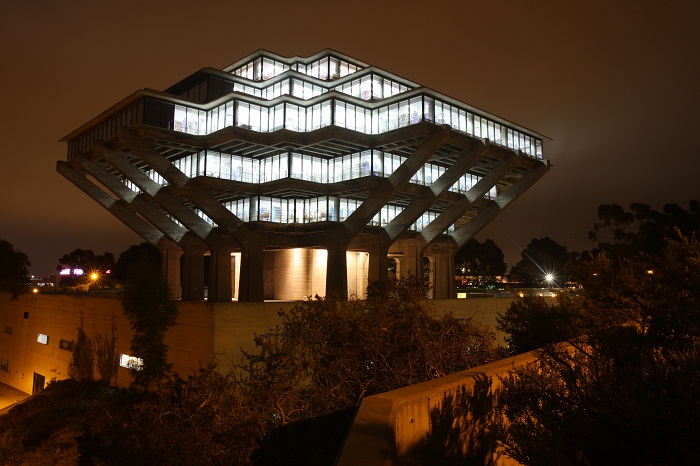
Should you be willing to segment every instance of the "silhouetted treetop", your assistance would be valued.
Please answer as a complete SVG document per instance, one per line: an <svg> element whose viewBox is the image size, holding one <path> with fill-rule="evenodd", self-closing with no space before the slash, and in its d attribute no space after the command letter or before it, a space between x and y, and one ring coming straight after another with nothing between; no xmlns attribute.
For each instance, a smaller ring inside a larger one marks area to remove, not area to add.
<svg viewBox="0 0 700 466"><path fill-rule="evenodd" d="M689 210L685 210L677 204L671 203L664 205L661 211L654 210L648 204L638 203L631 203L629 211L617 204L603 204L598 207L598 221L594 223L594 229L588 234L592 241L597 242L600 249L606 252L612 257L630 257L636 254L641 253L660 256L666 244L668 238L690 237L697 236L700 231L700 202L692 199L689 203Z"/></svg>
<svg viewBox="0 0 700 466"><path fill-rule="evenodd" d="M0 291L9 291L13 300L18 298L25 288L28 281L29 275L28 269L31 263L27 255L21 251L15 250L12 244L4 240L0 240Z"/></svg>
<svg viewBox="0 0 700 466"><path fill-rule="evenodd" d="M564 286L566 281L567 265L577 257L576 253L568 252L567 248L548 237L538 239L533 239L521 253L522 258L511 270L508 278L512 281L520 281L535 284L546 284L545 278L548 274L552 274L552 284L556 286Z"/></svg>

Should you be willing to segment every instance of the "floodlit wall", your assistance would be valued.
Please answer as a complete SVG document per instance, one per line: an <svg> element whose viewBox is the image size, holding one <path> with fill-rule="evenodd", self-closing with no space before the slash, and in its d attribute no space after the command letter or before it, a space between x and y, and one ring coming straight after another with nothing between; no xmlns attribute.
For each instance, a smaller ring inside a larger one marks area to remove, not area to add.
<svg viewBox="0 0 700 466"><path fill-rule="evenodd" d="M328 253L326 249L306 248L293 248L268 251L264 253L265 269L264 275L265 295L266 299L273 300L303 300L316 295L325 296L326 292L326 273ZM364 299L368 281L369 253L361 251L346 251L348 291L349 297Z"/></svg>
<svg viewBox="0 0 700 466"><path fill-rule="evenodd" d="M270 251L265 251L265 265L266 269L264 274L266 299L283 300L301 300L317 294L325 296L326 282L326 273L327 253L325 249L295 248Z"/></svg>
<svg viewBox="0 0 700 466"><path fill-rule="evenodd" d="M346 256L347 265L348 295L351 299L353 298L362 299L366 298L366 291L368 284L369 253L361 251L347 251Z"/></svg>
<svg viewBox="0 0 700 466"><path fill-rule="evenodd" d="M111 335L113 324L116 320L116 353L130 355L131 327L122 311L120 299L115 297L101 297L81 295L51 294L22 295L18 301L11 301L8 293L0 293L0 360L7 361L7 370L0 370L0 381L30 394L33 390L34 373L43 375L47 384L53 379L60 380L68 378L68 368L72 353L71 349L77 340L78 327L82 326L88 337L92 339L97 333ZM204 303L178 302L179 314L176 325L170 329L164 342L169 346L168 359L173 365L173 370L183 375L190 374L202 365L206 366L212 360L213 332L212 308ZM118 386L128 386L132 379L127 369L118 367ZM46 335L45 344L38 341L40 335Z"/></svg>
<svg viewBox="0 0 700 466"><path fill-rule="evenodd" d="M121 309L121 300L117 297L100 297L92 295L48 294L24 294L16 301L11 301L8 293L0 293L0 382L12 386L28 393L32 393L34 373L43 375L47 383L54 378L58 380L67 378L71 352L68 348L75 343L82 316L84 330L91 339L98 333L110 335L114 317L117 324L116 340L117 354L130 354L131 328ZM252 303L188 301L177 301L179 312L176 325L168 331L165 341L169 348L168 359L179 374L186 376L216 359L221 370L229 370L231 361L239 359L241 349L249 351L254 348L253 335L263 333L279 323L279 310L288 310L295 305L294 301ZM471 317L495 330L496 315L505 311L514 298L468 298L430 301L438 313L452 312L456 317ZM366 280L366 268L362 262L363 254L348 253L349 270L353 270L350 255L357 258L355 269L365 271L351 275ZM127 369L119 367L118 384L126 387L132 380ZM495 332L499 343L505 344L504 335ZM46 344L38 342L40 334L46 336Z"/></svg>

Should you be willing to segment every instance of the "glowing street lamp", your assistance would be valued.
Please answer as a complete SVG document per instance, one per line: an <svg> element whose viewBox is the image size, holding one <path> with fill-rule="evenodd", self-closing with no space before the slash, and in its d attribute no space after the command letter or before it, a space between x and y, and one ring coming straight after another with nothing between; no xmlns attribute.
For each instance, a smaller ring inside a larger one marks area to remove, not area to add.
<svg viewBox="0 0 700 466"><path fill-rule="evenodd" d="M554 276L550 273L549 273L545 275L545 279L548 284L549 287L551 288L552 283L554 279Z"/></svg>
<svg viewBox="0 0 700 466"><path fill-rule="evenodd" d="M99 278L99 274L95 272L93 272L92 274L91 272L90 278L93 282L97 281Z"/></svg>

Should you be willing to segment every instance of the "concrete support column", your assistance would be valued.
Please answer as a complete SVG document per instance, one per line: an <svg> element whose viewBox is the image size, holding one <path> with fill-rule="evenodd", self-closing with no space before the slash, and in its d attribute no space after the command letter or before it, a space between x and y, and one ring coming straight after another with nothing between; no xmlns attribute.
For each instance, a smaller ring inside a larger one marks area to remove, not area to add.
<svg viewBox="0 0 700 466"><path fill-rule="evenodd" d="M233 247L224 241L217 241L210 249L211 256L210 258L209 277L208 300L212 302L230 302L232 299L231 274L231 264L232 266L231 256L234 251Z"/></svg>
<svg viewBox="0 0 700 466"><path fill-rule="evenodd" d="M431 263L431 275L430 280L433 288L431 296L435 299L450 299L456 297L455 273L455 264L454 257L457 249L455 243L448 243L433 244L424 250L423 255L430 257Z"/></svg>
<svg viewBox="0 0 700 466"><path fill-rule="evenodd" d="M242 241L240 272L238 300L241 302L260 302L264 301L264 253L263 255L264 247L262 243L254 238Z"/></svg>
<svg viewBox="0 0 700 466"><path fill-rule="evenodd" d="M183 253L182 249L174 241L164 237L159 242L157 246L161 254L161 268L163 276L168 288L168 297L171 299L180 299L181 291L180 258Z"/></svg>
<svg viewBox="0 0 700 466"><path fill-rule="evenodd" d="M388 242L383 242L376 238L367 248L369 254L368 277L368 282L380 281L384 281L388 280L388 268L389 264L388 257L389 246Z"/></svg>
<svg viewBox="0 0 700 466"><path fill-rule="evenodd" d="M204 255L205 251L202 247L188 246L184 246L183 249L184 252L182 272L182 300L203 300L205 283L204 278L205 274L204 265Z"/></svg>
<svg viewBox="0 0 700 466"><path fill-rule="evenodd" d="M433 255L433 261L432 265L434 269L433 278L433 297L436 299L451 299L456 297L455 276L455 269L454 254L444 253Z"/></svg>
<svg viewBox="0 0 700 466"><path fill-rule="evenodd" d="M329 245L327 248L326 287L326 295L335 294L341 299L347 299L348 295L348 287L347 258L346 254L347 248L347 243L343 242L338 242L338 244Z"/></svg>
<svg viewBox="0 0 700 466"><path fill-rule="evenodd" d="M389 253L400 263L400 270L401 278L407 278L408 276L423 277L423 257L422 250L425 246L425 242L420 236L412 239L401 239L393 243L389 249Z"/></svg>

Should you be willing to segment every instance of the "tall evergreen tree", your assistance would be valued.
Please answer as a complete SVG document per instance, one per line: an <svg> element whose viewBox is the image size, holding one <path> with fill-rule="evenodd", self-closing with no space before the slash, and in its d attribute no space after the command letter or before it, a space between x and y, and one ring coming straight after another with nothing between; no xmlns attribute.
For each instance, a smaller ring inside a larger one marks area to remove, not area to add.
<svg viewBox="0 0 700 466"><path fill-rule="evenodd" d="M170 371L172 365L167 362L167 346L164 342L164 338L167 331L175 322L177 315L177 308L174 302L169 299L167 286L163 278L159 267L147 259L133 261L130 271L130 277L122 293L122 303L123 309L132 326L133 336L131 343L131 349L136 357L142 359L142 365L132 369L135 385L140 388L148 390L159 383Z"/></svg>

